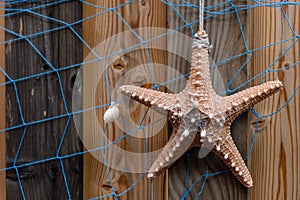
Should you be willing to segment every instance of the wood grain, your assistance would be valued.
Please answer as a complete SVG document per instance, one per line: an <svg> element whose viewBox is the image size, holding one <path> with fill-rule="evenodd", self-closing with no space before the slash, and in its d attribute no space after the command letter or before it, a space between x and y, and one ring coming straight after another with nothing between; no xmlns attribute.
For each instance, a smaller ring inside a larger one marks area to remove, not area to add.
<svg viewBox="0 0 300 200"><path fill-rule="evenodd" d="M235 14L229 15L220 15L208 18L205 22L205 28L209 35L210 40L214 48L211 54L212 60L216 62L229 58L245 51L245 47L241 35L240 27ZM180 199L184 193L185 187L186 173L190 162L190 170L188 176L188 188L200 175L205 173L207 163L209 162L209 173L217 172L227 169L221 160L212 154L210 154L205 158L199 160L196 148L194 151L189 152L190 154L182 157L169 171L169 199ZM226 173L208 178L206 182L202 193L199 199L247 199L247 189L237 181L235 177L230 173ZM243 56L225 63L218 66L219 72L212 70L213 82L216 91L224 91L222 84L226 85L232 77L234 73L238 70L245 61L246 57ZM234 123L231 130L234 140L243 156L245 156L247 149L247 115L243 113ZM168 65L174 67L176 71L184 74L189 72L189 61L177 55L169 55L168 60ZM177 7L180 14L190 23L199 19L199 11L190 7ZM182 21L170 7L168 13L168 28L174 29L184 25ZM168 47L173 48L179 48L183 49L191 54L191 42L175 39L168 42ZM203 183L203 179L201 179L186 196L186 199L195 199L200 191ZM230 87L231 90L247 80L247 74L246 69L243 69ZM238 13L244 29L245 28L247 16L247 11ZM223 2L219 0L205 1L207 5L211 6ZM191 29L188 27L179 31L191 37ZM237 4L246 4L248 1L233 1ZM200 1L194 0L188 2L198 5ZM197 23L192 26L195 32L198 28ZM177 0L171 2L180 3L181 1ZM181 85L176 88L180 89Z"/></svg>
<svg viewBox="0 0 300 200"><path fill-rule="evenodd" d="M158 133L147 140L147 151L151 152L162 147L167 142L167 133L165 124L158 123L158 125L152 125L138 131L102 151L96 151L84 156L84 199L108 195L105 199L114 199L113 195L120 195L118 199L151 199L150 181L145 176L139 181L135 183L141 175L140 171L134 174L136 168L141 167L146 163L145 154L138 160L137 156L129 157L134 153L140 154L145 152L144 140L142 138L144 134L148 135L154 133ZM145 40L161 33L155 29L142 30L138 28L149 27L166 28L166 6L158 0L139 0L119 8L114 11L107 12L101 7L112 8L120 5L120 1L115 0L106 0L102 1L90 0L89 3L99 6L98 10L95 6L84 5L83 18L100 13L104 13L83 23L83 36L89 47L94 49L101 58L123 50L140 42L132 32L128 32L129 28L121 19L118 14L126 21L131 28L135 29L136 33ZM149 48L161 45L166 50L166 42L164 38L148 43L150 62L145 46L141 46L126 52L119 53L102 61L85 64L83 68L83 109L110 103L108 87L106 81L110 84L110 90L113 94L112 99L114 101L122 98L118 91L118 87L123 84L129 84L150 86L154 83L149 62L153 63L155 77L157 82L165 82L165 76L164 67L157 68L156 65L164 65L167 61L166 53L160 50ZM83 113L83 135L85 148L90 150L99 147L99 143L105 145L123 136L138 127L146 112L147 108L130 100L130 104L120 103L120 116L117 123L109 124L104 138L103 135L104 126L103 115L108 106L101 107L98 109ZM167 193L166 189L167 181L166 175L164 174L153 182L154 199L166 199ZM146 125L153 122L161 117L155 111L149 111L141 125ZM97 59L85 45L83 54L85 60ZM127 34L111 40L113 36L127 31ZM149 163L153 162L154 156L149 156ZM102 66L106 68L105 75ZM107 169L111 173L109 178ZM106 163L103 155L106 154ZM130 188L131 184L135 187Z"/></svg>
<svg viewBox="0 0 300 200"><path fill-rule="evenodd" d="M298 91L286 107L278 113L266 119L262 119L263 125L257 133L256 141L250 159L250 170L253 176L255 186L250 193L250 198L255 200L262 199L289 199L293 200L300 199L300 131L300 96ZM281 40L294 37L287 23L282 11L284 11L292 27L296 33L300 33L300 6L283 6L282 9L278 9L267 7L262 7L254 9L250 12L250 25L251 23L250 35L251 49L262 47ZM279 79L284 83L284 89L280 93L266 100L255 107L256 111L261 115L266 115L278 110L296 90L300 83L300 73L299 64L285 70L281 70L276 73L267 73L264 81ZM296 39L289 42L282 42L277 45L262 49L254 53L251 65L249 65L250 75L252 77L267 69L273 61L279 57ZM271 67L272 70L286 67L300 60L300 44L298 41L294 46ZM259 77L254 82L255 85L260 83L263 77Z"/></svg>
<svg viewBox="0 0 300 200"><path fill-rule="evenodd" d="M6 122L5 118L6 114L5 107L5 86L0 86L0 128L1 130L5 129ZM1 132L0 135L0 148L1 146L0 153L0 169L2 169L6 167L6 137L5 132ZM0 199L6 199L6 173L5 171L0 173ZM4 71L5 69L5 45L1 44L3 45L0 45L0 66ZM0 26L5 27L5 19L3 16L5 14L4 9L5 5L4 3L0 3L0 17L1 15L0 22ZM6 41L5 40L5 31L1 29L0 32L0 42ZM4 83L5 81L5 76L4 74L0 72L0 83Z"/></svg>
<svg viewBox="0 0 300 200"><path fill-rule="evenodd" d="M18 168L19 177L23 187L25 198L33 200L46 199L68 199L65 183L59 159L32 165L32 162L55 157L66 126L67 118L61 118L27 126L24 140L20 149L19 157L15 158L24 131L24 127L14 129L6 132L7 162L8 167L13 166L16 160L16 165L29 164L28 166ZM28 76L41 73L49 72L51 68L25 39L7 43L6 49L6 72L12 79L27 78L16 82L17 90L25 122L29 123L61 115L66 113L61 93L57 74L52 72L48 74L30 78ZM56 68L61 68L82 62L82 44L69 28L59 30L28 38L39 51ZM62 25L30 13L23 12L18 14L11 14L6 19L6 28L18 34L27 35L49 30ZM80 155L62 160L66 177L72 199L82 199L82 160ZM63 3L33 10L40 14L62 20L69 23L81 19L82 10L80 2L73 1L67 3ZM17 104L16 91L13 84L6 84L6 127L12 127L22 124ZM71 119L59 155L63 156L82 151L82 145L77 133L72 119ZM77 68L59 71L63 90L68 109L72 110L72 94ZM18 181L18 177L15 170L7 170L7 199L17 200L23 199ZM7 4L7 9L23 9L41 5L35 1L16 4ZM18 37L10 33L6 33L6 40L12 40ZM77 25L72 27L80 34L81 26ZM42 3L53 2L49 0Z"/></svg>

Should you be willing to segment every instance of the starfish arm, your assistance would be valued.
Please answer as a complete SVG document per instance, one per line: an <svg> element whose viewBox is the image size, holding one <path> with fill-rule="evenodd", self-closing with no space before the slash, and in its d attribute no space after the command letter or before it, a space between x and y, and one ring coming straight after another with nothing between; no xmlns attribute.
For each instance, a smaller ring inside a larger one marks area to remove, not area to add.
<svg viewBox="0 0 300 200"><path fill-rule="evenodd" d="M230 128L226 129L228 130L227 136L220 141L217 142L215 148L214 146L213 152L224 161L225 164L229 167L232 172L241 183L247 187L252 187L253 185L253 181L250 173L234 142L232 138L229 134Z"/></svg>
<svg viewBox="0 0 300 200"><path fill-rule="evenodd" d="M120 91L126 95L139 102L160 112L160 113L164 113L167 111L172 111L175 107L176 101L174 97L176 95L165 93L160 91L148 89L130 85L124 85L120 87Z"/></svg>
<svg viewBox="0 0 300 200"><path fill-rule="evenodd" d="M188 132L183 129L179 128L174 130L173 131L173 132L168 143L166 144L150 168L149 172L148 173L148 177L149 179L153 179L160 175L166 168L168 168L182 156L189 148L189 147L192 143L197 133L197 131L192 131ZM178 131L181 130L183 131Z"/></svg>
<svg viewBox="0 0 300 200"><path fill-rule="evenodd" d="M281 89L282 89L283 85L281 81L272 81L256 86L252 87L225 98L226 100L227 111L228 110L227 116L230 116L230 120L233 120L239 115L247 109L277 92Z"/></svg>
<svg viewBox="0 0 300 200"><path fill-rule="evenodd" d="M209 51L211 47L209 43L208 36L205 31L200 31L195 34L193 45L193 47L191 65L190 74L188 82L188 85L195 90L196 93L207 95L207 96L214 93L212 86L210 71L209 55Z"/></svg>

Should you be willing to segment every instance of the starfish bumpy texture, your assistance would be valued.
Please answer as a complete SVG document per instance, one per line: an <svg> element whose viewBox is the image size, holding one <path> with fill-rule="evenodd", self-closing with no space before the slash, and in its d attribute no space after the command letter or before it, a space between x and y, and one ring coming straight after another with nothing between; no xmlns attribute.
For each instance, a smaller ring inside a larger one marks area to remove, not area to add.
<svg viewBox="0 0 300 200"><path fill-rule="evenodd" d="M205 31L198 31L194 37L190 75L184 90L177 94L171 94L139 87L135 86L125 85L120 87L121 92L135 100L162 113L166 114L173 127L173 131L169 140L152 165L148 173L148 178L152 179L158 176L164 170L172 165L181 156L188 150L194 147L211 146L213 152L220 158L221 158L240 182L247 187L253 186L253 181L248 169L230 134L230 126L234 119L248 108L261 101L280 90L283 86L280 81L271 81L264 84L246 89L230 96L222 97L215 93L210 77L209 60L209 52L210 46L208 36Z"/></svg>

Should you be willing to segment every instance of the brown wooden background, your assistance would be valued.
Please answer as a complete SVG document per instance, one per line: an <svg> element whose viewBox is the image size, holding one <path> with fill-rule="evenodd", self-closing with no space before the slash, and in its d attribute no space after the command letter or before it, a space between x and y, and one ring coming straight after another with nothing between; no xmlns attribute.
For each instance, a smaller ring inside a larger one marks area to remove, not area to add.
<svg viewBox="0 0 300 200"><path fill-rule="evenodd" d="M299 92L292 101L278 114L266 119L261 120L256 142L248 162L255 186L251 189L247 190L229 173L208 178L201 199L300 199L300 135L299 131L300 121ZM256 9L238 12L239 22L236 14L224 15L217 15L205 21L205 27L209 34L213 46L212 59L216 62L245 51L240 29L240 22L246 35L250 49L266 45L293 36L280 9L262 7ZM25 121L29 122L66 114L60 92L58 78L54 72L50 74L16 82L17 89ZM106 172L106 167L90 154L85 154L62 159L72 199L87 199L111 193L112 187ZM26 199L68 199L59 158L53 160L19 168L18 171ZM225 165L212 155L204 159L184 156L166 173L152 183L154 199L179 199L183 193L186 176L187 163L190 162L189 185L205 172L206 163L210 160L209 173L226 169ZM17 159L16 165L55 157L68 118L64 117L28 126L23 144ZM89 51L69 29L64 29L29 38L30 40L55 67L59 68L83 62ZM132 28L155 27L174 29L185 24L171 7L167 7L158 0L138 0L117 10ZM0 46L0 64L13 80L51 70L50 66L32 49L27 41L23 39ZM112 11L72 27L92 48L114 34L129 30L124 24ZM267 80L279 79L284 82L285 88L281 93L272 97L255 107L260 114L272 113L285 103L300 82L300 76L298 67L294 67L289 70L268 74ZM21 35L26 35L47 30L61 25L26 12L21 14L8 16L0 19L0 25ZM68 22L73 22L101 11L101 9L81 4L77 1L71 1L36 10L41 14ZM232 88L239 85L263 70L288 47L289 43L281 43L272 47L255 52L251 61L234 82ZM10 84L0 87L0 128L14 126L22 123L15 96L14 84ZM144 50L137 50L132 52L116 55L108 71L110 84L115 85L117 80L125 72L138 65L148 63ZM0 168L13 166L19 143L24 133L24 127L0 133ZM108 96L102 79L97 86L91 77L101 72L94 70L83 70L83 108L95 103L100 105L108 102ZM244 157L253 137L253 115L245 113L236 120L232 128L232 135ZM0 174L0 199L22 199L15 168ZM168 65L182 73L188 73L189 62L175 55L154 49L149 51L153 62ZM76 131L73 119L66 132L60 155L74 154L85 149ZM116 195L127 189L140 174L126 173L110 169ZM78 68L60 71L61 81L69 111L71 111L72 91ZM151 183L144 177L136 186L118 199L151 199ZM220 65L220 69L225 85L245 61L246 55ZM274 69L287 66L300 60L300 46L298 42L290 51L275 64ZM93 145L98 133L86 114L83 114L83 141ZM300 33L300 6L285 6L284 10L291 21L291 25L298 34ZM158 135L147 142L150 150L163 145L167 140L167 125ZM190 7L176 7L181 14L189 23L198 19L198 10ZM130 138L118 143L121 148L131 151L133 146L140 152L143 148L143 141ZM89 0L89 2L99 6L112 7L127 2L123 0ZM167 49L171 44L190 52L190 45L184 42L170 41L166 37L159 40ZM146 109L143 106L136 104L132 108L132 116L138 123ZM108 137L114 139L125 134L113 124L108 127ZM42 3L33 1L14 5L6 8L29 8ZM201 189L201 180L185 198L194 200ZM1 30L0 41L14 39L20 36ZM155 71L158 79L167 80L168 75L163 69ZM149 77L137 74L135 78L141 82L146 81ZM97 113L100 122L106 108L101 108ZM222 0L212 0L205 4L212 5L223 2ZM188 27L179 31L190 36L191 31ZM94 89L98 91L97 98L90 98ZM5 76L0 72L0 83L4 82ZM246 1L232 1L242 5L250 2ZM189 0L193 4L198 5L198 0ZM130 165L136 165L125 160L119 160ZM171 3L180 3L180 0L175 0ZM197 23L192 27L197 31ZM97 63L86 67L96 67ZM255 80L255 86L261 80ZM104 199L114 199L112 196Z"/></svg>
<svg viewBox="0 0 300 200"><path fill-rule="evenodd" d="M54 73L17 82L16 84L24 118L26 122L31 122L55 116L66 114L59 88L58 76ZM62 170L58 158L51 161L19 168L18 171L25 194L26 199L68 199L63 177L61 171ZM37 161L56 156L57 149L66 125L67 117L36 124L27 127L26 135L17 160L16 165ZM30 38L30 40L36 47L51 63L55 68L59 68L82 62L82 45L70 30L65 29ZM7 43L5 48L6 66L6 72L13 79L17 79L28 76L45 72L51 69L49 65L33 50L28 41L24 40ZM62 25L25 12L20 14L9 16L5 18L5 24L6 28L22 35L27 35L48 30ZM62 160L63 162L73 199L82 199L82 156L77 156ZM67 3L62 3L41 9L35 11L44 15L70 22L81 19L82 15L82 5L78 2L75 1ZM6 126L11 127L22 123L19 112L15 95L13 84L8 84L6 87ZM6 132L6 157L7 167L12 166L14 161L20 140L23 134L24 128L19 128ZM60 155L67 155L80 151L82 147L80 140L77 136L74 125L72 120L68 128L61 151ZM22 199L22 196L15 170L11 169L6 172L6 185L7 199ZM71 109L71 94L77 69L69 69L60 73L62 83L67 103L69 109ZM23 9L41 5L39 2L15 4L7 8L21 8ZM18 36L5 32L5 40L9 40L18 38ZM72 27L81 34L81 25Z"/></svg>

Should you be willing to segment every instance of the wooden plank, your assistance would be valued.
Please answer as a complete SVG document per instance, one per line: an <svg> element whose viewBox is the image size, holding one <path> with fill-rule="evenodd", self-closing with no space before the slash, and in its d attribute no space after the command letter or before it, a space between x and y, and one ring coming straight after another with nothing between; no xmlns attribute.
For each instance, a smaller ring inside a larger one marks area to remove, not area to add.
<svg viewBox="0 0 300 200"><path fill-rule="evenodd" d="M251 199L300 199L300 143L299 145L300 137L299 130L300 122L299 118L300 110L299 104L300 96L298 91L286 107L278 113L266 119L261 119L260 127L250 159L250 170L253 176L254 182L254 187L249 194ZM262 7L252 9L250 13L250 35L251 49L262 47L294 36L289 27L282 11L283 10L289 20L291 26L294 31L299 34L300 30L299 24L300 22L300 6L283 6L282 8ZM272 113L276 111L283 105L299 86L300 82L299 78L300 76L299 64L286 70L282 70L275 73L268 73L263 81L275 80L278 79L283 81L284 89L279 93L269 98L255 107L259 115L264 115ZM258 51L253 54L251 65L249 65L250 75L252 77L267 69L273 61L279 57L296 39L289 42L283 42L278 44ZM300 61L300 43L298 42L270 68L273 70L283 68L292 64ZM254 85L259 84L263 77L259 77L254 81Z"/></svg>
<svg viewBox="0 0 300 200"><path fill-rule="evenodd" d="M6 120L5 101L6 103L5 94L5 86L1 86L0 89L0 129L5 129L6 125ZM6 167L6 137L5 132L1 132L0 135L0 148L1 146L0 153L0 169L2 169ZM0 175L0 199L6 199L6 172L1 172ZM5 69L5 45L0 45L0 66L4 71ZM0 22L0 26L5 27L5 19L3 16L5 14L4 7L5 9L5 5L4 3L0 3L0 17L1 15ZM1 29L0 32L0 42L6 41L5 40L5 31ZM0 83L4 83L5 82L5 78L4 74L0 72Z"/></svg>
<svg viewBox="0 0 300 200"><path fill-rule="evenodd" d="M114 199L113 194L119 195L127 189L130 189L117 199L151 199L150 181L145 176L138 182L134 183L141 175L140 171L133 174L131 170L146 163L145 155L139 160L134 157L130 159L131 152L140 153L145 152L144 140L141 138L144 134L141 129L131 136L125 138L103 151L106 155L108 168L104 164L102 152L98 151L84 155L84 199L93 198L101 196L110 195L104 199ZM118 91L118 86L125 84L132 84L141 85L153 82L149 65L149 60L144 45L125 53L121 53L103 61L106 71L111 91ZM160 0L143 0L133 2L121 7L116 10L131 28L156 27L166 28L166 7ZM91 48L95 48L114 35L128 31L128 27L113 10L83 22L83 35L84 39ZM90 64L83 65L83 109L109 103L109 94L101 61ZM103 117L104 112L109 107L105 107L83 113L83 134L85 148L92 149L99 147L99 141L102 141L104 146L110 142L101 140L104 128ZM129 108L124 103L120 104L120 117L117 123L110 124L106 130L105 138L109 139L113 141L123 136L130 131L133 127L129 128L125 130L120 127L120 123L127 125L129 124L128 120L131 119L137 126L140 122L146 112L146 108L138 103L130 102ZM121 36L121 40L114 39L112 43L108 43L96 51L100 57L104 57L137 43L138 41L135 35L131 33L125 36ZM159 132L147 140L147 147L149 152L161 147L167 142L167 133L166 128L160 124L161 130L157 131L158 125L152 125L144 129L146 134ZM100 7L113 8L120 5L120 1L112 0L99 1L95 0L89 0L90 5L84 4L83 17L85 18L106 11ZM155 68L156 64L166 64L166 53L155 49L149 49L149 53L154 69L155 78L161 82L165 81L165 75L164 68ZM167 193L165 188L166 184L166 175L164 174L153 182L154 199L166 199ZM155 30L149 31L140 29L135 31L144 39L160 33ZM153 122L158 114L150 110L150 115L147 114L144 120L143 125ZM84 60L96 59L95 55L88 57L91 52L86 46L84 49ZM158 43L162 45L166 48L165 39L163 38L158 41L154 41L148 44L150 48ZM120 94L116 93L111 100L116 100L121 98ZM154 156L150 156L149 163L153 162ZM130 109L128 114L124 113L124 109ZM139 70L138 67L143 65L147 66ZM124 172L124 166L130 171ZM98 5L98 9L90 4ZM107 169L110 173L110 177L108 176ZM132 185L135 187L129 188Z"/></svg>
<svg viewBox="0 0 300 200"><path fill-rule="evenodd" d="M245 51L245 47L241 35L240 27L235 14L229 15L217 15L205 21L205 28L209 35L210 40L214 48L211 54L213 62L217 62L229 58ZM188 178L188 188L200 175L205 173L207 161L209 164L209 173L226 170L227 168L224 163L213 155L209 155L205 158L201 159L198 158L197 149L190 152L192 156L183 156L169 171L169 199L180 199L184 193L187 169L190 161L190 170ZM231 173L227 173L208 178L202 193L199 199L247 199L247 189L241 184L237 180ZM242 155L245 156L247 151L247 135L245 130L247 130L247 115L245 114L238 118L232 127L232 135ZM218 70L225 85L229 82L233 75L241 66L247 58L243 56L225 63L218 66ZM181 57L174 55L169 55L168 65L174 67L176 71L184 74L189 72L189 60L185 60ZM199 11L190 7L176 7L184 19L190 23L199 19ZM183 21L179 18L170 7L168 13L168 28L174 29L184 25ZM178 39L173 39L170 43L180 49L191 52L191 44L187 41L182 42ZM230 87L231 89L241 84L247 80L247 71L243 69ZM201 190L203 179L194 186L194 188L187 194L186 199L195 199ZM244 29L245 28L247 15L247 11L240 11L239 16ZM224 2L220 0L205 1L205 5L211 6ZM191 37L191 32L189 27L179 31ZM214 78L214 86L216 91L220 81ZM232 1L236 4L246 4L248 1ZM193 0L188 2L198 5L199 0ZM198 30L197 22L193 27L194 32ZM178 3L183 3L179 0L171 2Z"/></svg>
<svg viewBox="0 0 300 200"><path fill-rule="evenodd" d="M19 167L18 171L26 199L68 199L65 183L59 159L32 165L32 163L44 159L55 158L68 118L60 118L27 126L26 135L23 135L25 127L17 128L7 132L7 156L7 166L13 166L22 137L25 136L16 161L16 166L23 164L29 164L25 167ZM16 86L25 122L29 123L58 116L66 113L61 93L57 73L51 73L30 78L27 76L48 72L52 69L25 39L7 43L6 54L6 71L13 80L27 77L27 79L17 81ZM28 38L48 61L57 69L82 62L82 44L69 28L55 31ZM49 30L64 25L29 13L24 12L17 14L11 14L6 19L6 28L18 34L27 35ZM70 23L81 19L82 10L80 2L73 1L32 10L40 14L52 17ZM82 185L81 156L63 159L66 178L72 199L82 199ZM17 104L16 93L13 84L7 84L6 89L6 95L7 127L13 127L22 124ZM59 155L63 156L81 151L82 145L77 133L72 118L71 120ZM60 78L68 110L72 112L72 92L77 69L73 68L66 70L59 71ZM8 170L7 175L7 199L23 199L17 174L15 170ZM8 9L24 9L39 5L35 0L18 4L7 4ZM6 32L6 40L13 40L19 37ZM80 35L81 25L72 26ZM42 1L46 4L54 1Z"/></svg>

